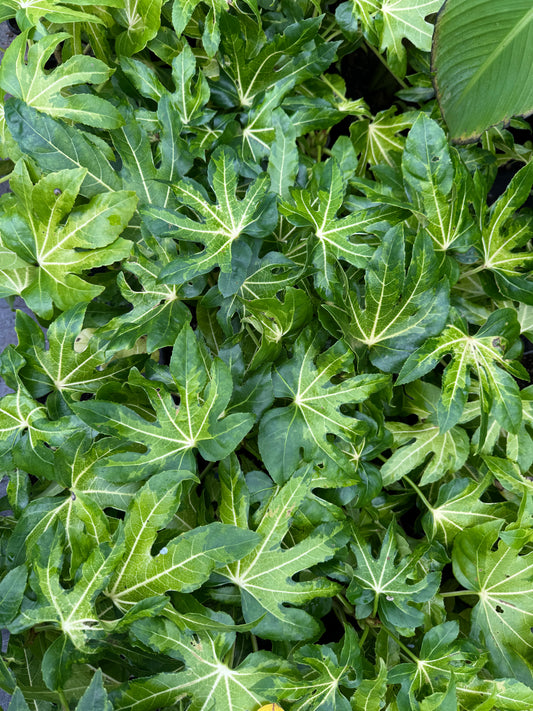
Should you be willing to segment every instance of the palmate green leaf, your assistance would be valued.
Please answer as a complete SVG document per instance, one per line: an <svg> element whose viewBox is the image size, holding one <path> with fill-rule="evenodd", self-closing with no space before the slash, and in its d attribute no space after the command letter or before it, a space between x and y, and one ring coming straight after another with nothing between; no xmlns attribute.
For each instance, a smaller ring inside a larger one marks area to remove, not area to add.
<svg viewBox="0 0 533 711"><path fill-rule="evenodd" d="M382 52L386 51L387 63L396 74L403 77L406 71L406 50L402 40L407 39L418 48L425 51L430 51L433 31L433 27L425 18L437 12L443 4L443 0L418 0L414 2L410 0L349 0L354 16L362 22L364 35L374 44L379 44L379 48Z"/></svg>
<svg viewBox="0 0 533 711"><path fill-rule="evenodd" d="M416 661L399 664L390 671L388 682L394 684L401 684L402 689L399 695L402 705L410 703L406 708L417 708L416 698L423 698L438 691L444 691L453 676L457 682L467 684L476 677L476 672L484 666L485 658L473 644L464 639L458 640L459 626L458 621L449 621L431 628L423 637L419 653L414 654Z"/></svg>
<svg viewBox="0 0 533 711"><path fill-rule="evenodd" d="M444 132L437 123L422 113L415 122L407 138L402 158L402 170L406 191L410 200L418 209L416 214L422 225L431 237L437 250L445 251L449 249L463 250L473 245L473 239L478 238L478 230L469 211L469 203L472 198L470 191L470 177L465 167L450 150Z"/></svg>
<svg viewBox="0 0 533 711"><path fill-rule="evenodd" d="M533 616L533 609L531 592L533 588L533 553L521 554L501 541L495 547L503 521L490 521L459 533L455 539L452 560L455 578L479 600L472 610L472 624L471 633L474 639L482 643L489 653L489 666L496 676L515 678L525 683L532 684L531 661L533 657L533 637L531 632Z"/></svg>
<svg viewBox="0 0 533 711"><path fill-rule="evenodd" d="M532 62L533 15L530 3L526 0L511 0L502 5L495 0L474 0L466 5L456 0L448 0L437 22L433 46L433 65L440 107L454 139L463 141L475 139L491 126L502 121L509 121L513 114L527 114L533 112L533 92L528 81L528 72Z"/></svg>
<svg viewBox="0 0 533 711"><path fill-rule="evenodd" d="M394 528L391 524L387 530L378 558L373 557L369 544L358 533L354 533L354 542L350 545L358 561L347 594L348 599L356 605L355 613L358 620L371 616L378 616L380 621L391 629L395 629L405 636L412 636L416 627L423 625L423 613L416 607L417 603L427 602L434 596L439 586L440 576L436 571L425 575L416 567L425 550L422 544L409 556L399 555Z"/></svg>
<svg viewBox="0 0 533 711"><path fill-rule="evenodd" d="M355 267L365 267L375 250L371 245L365 243L356 235L365 235L371 232L374 222L383 222L381 215L375 220L370 216L353 213L341 218L337 217L345 197L345 188L339 166L334 159L330 159L323 170L322 181L328 186L327 190L319 189L317 196L307 189L295 188L290 190L291 200L281 202L280 212L285 215L290 223L299 226L311 226L314 238L311 255L313 263L322 275L320 284L328 293L333 290L332 282L334 277L333 268L337 259L342 259Z"/></svg>
<svg viewBox="0 0 533 711"><path fill-rule="evenodd" d="M114 71L98 59L81 55L73 56L51 72L45 72L44 66L58 45L69 37L67 33L49 34L27 48L28 32L22 32L11 44L4 55L0 70L0 87L13 96L23 100L28 106L57 118L64 118L99 128L115 129L123 123L120 113L110 102L93 94L64 94L68 87L85 84L103 84Z"/></svg>
<svg viewBox="0 0 533 711"><path fill-rule="evenodd" d="M217 202L213 204L201 186L191 181L184 180L177 184L174 189L179 202L189 207L199 216L201 220L194 220L179 213L160 208L152 207L141 210L144 216L169 223L158 233L166 237L173 237L177 240L205 244L205 250L191 256L182 255L163 268L159 277L163 282L180 284L191 278L208 272L218 266L223 273L232 270L232 244L242 236L260 237L270 233L277 220L277 212L271 199L267 198L268 176L264 173L250 185L244 198L238 199L236 195L238 176L235 166L236 156L230 149L220 148L213 154L209 167L210 184L215 194Z"/></svg>
<svg viewBox="0 0 533 711"><path fill-rule="evenodd" d="M486 427L487 415L492 412L497 421L508 431L516 433L521 423L522 409L518 385L512 374L528 379L527 372L518 364L504 358L507 345L513 343L517 337L519 328L515 312L511 309L501 309L491 314L485 323L474 336L470 336L464 326L449 324L439 337L430 339L409 357L403 367L397 380L398 384L407 383L421 377L435 367L441 358L448 354L453 355L443 374L441 396L438 405L438 421L441 431L447 431L458 422L463 412L470 389L470 371L474 371L479 383L479 406L482 427Z"/></svg>
<svg viewBox="0 0 533 711"><path fill-rule="evenodd" d="M125 554L112 575L106 593L119 609L124 610L145 598L163 594L168 591L190 592L201 586L207 579L214 568L220 567L244 556L257 545L259 537L254 533L232 526L216 523L198 527L171 540L154 556L151 552L158 530L165 527L172 518L178 507L181 494L180 483L194 477L190 472L164 472L152 477L137 494L127 514L124 524Z"/></svg>
<svg viewBox="0 0 533 711"><path fill-rule="evenodd" d="M189 45L185 44L182 49L172 60L172 79L174 86L174 91L170 92L160 80L154 69L138 59L128 58L121 58L121 68L141 95L159 103L163 98L177 114L181 123L186 126L204 123L210 118L213 112L205 107L210 95L210 89L203 71L197 71L197 61Z"/></svg>
<svg viewBox="0 0 533 711"><path fill-rule="evenodd" d="M33 450L18 444L14 451L14 458L17 466L42 481L54 482L56 491L64 495L44 497L31 501L23 510L9 541L8 554L16 564L23 559L25 549L31 551L41 535L59 520L64 530L64 552L69 555L71 572L75 572L94 547L110 540L109 522L102 510L106 507L112 507L120 511L127 510L140 485L132 482L116 483L98 474L97 470L103 459L124 450L124 445L109 438L94 443L85 431L73 433L54 450L38 442Z"/></svg>
<svg viewBox="0 0 533 711"><path fill-rule="evenodd" d="M147 43L155 37L161 23L161 14L162 0L123 0L114 14L119 24L126 28L115 38L115 50L118 55L129 56L144 49Z"/></svg>
<svg viewBox="0 0 533 711"><path fill-rule="evenodd" d="M85 133L79 129L39 112L18 99L12 98L5 102L5 117L8 129L23 153L32 157L45 172L61 171L65 169L87 169L80 188L80 194L86 197L121 189L120 180L110 164L114 159L114 154L106 143L94 135Z"/></svg>
<svg viewBox="0 0 533 711"><path fill-rule="evenodd" d="M483 205L480 220L482 227L481 244L479 249L483 257L482 268L493 273L497 285L504 297L530 304L533 304L533 283L530 277L532 258L527 246L530 240L533 226L533 219L529 214L521 215L516 212L528 198L533 184L533 163L530 163L517 172L500 198L487 210Z"/></svg>
<svg viewBox="0 0 533 711"><path fill-rule="evenodd" d="M250 108L263 92L277 95L277 106L285 93L311 76L317 76L329 67L335 58L336 42L324 42L318 35L321 23L321 17L310 18L288 25L270 40L255 20L249 17L225 13L221 19L222 34L221 43L221 53L224 58L222 68L222 82L211 90L220 105ZM174 8L181 1L175 0Z"/></svg>
<svg viewBox="0 0 533 711"><path fill-rule="evenodd" d="M145 338L147 352L152 353L160 348L173 345L181 328L191 319L191 313L181 299L186 297L196 295L196 290L181 286L158 283L158 276L163 266L169 263L172 258L172 253L169 248L165 248L153 238L146 237L144 241L149 247L150 251L144 250L139 246L135 247L131 258L124 266L125 270L137 278L138 288L130 286L131 278L121 272L116 279L122 295L132 306L131 311L111 319L102 329L102 338L111 337L107 346L108 353L131 348L141 338Z"/></svg>
<svg viewBox="0 0 533 711"><path fill-rule="evenodd" d="M295 711L351 711L352 707L348 699L350 690L359 684L359 679L362 674L362 663L359 642L355 630L346 625L344 638L336 645L306 645L300 648L295 656L295 661L300 665L301 673L300 678L287 684L280 697L295 700L291 707Z"/></svg>
<svg viewBox="0 0 533 711"><path fill-rule="evenodd" d="M63 311L81 302L88 302L102 291L103 287L91 284L79 276L86 270L115 262L127 256L131 249L131 243L119 237L134 212L137 200L135 193L119 191L96 196L88 204L75 208L74 203L87 173L85 169L67 170L47 175L33 185L25 164L19 162L10 181L14 195L7 195L0 204L0 229L4 245L14 252L25 264L24 268L33 267L30 273L31 282L20 292L29 307L39 315L48 319L52 316L54 303Z"/></svg>
<svg viewBox="0 0 533 711"><path fill-rule="evenodd" d="M131 112L122 109L126 119L126 123L112 134L113 143L121 161L119 173L124 189L135 190L141 203L155 204L161 207L175 207L176 200L171 186L189 170L193 162L193 157L184 139L180 136L182 125L179 115L167 96L162 96L158 105L154 129L159 135L159 155L152 152L152 141L147 132Z"/></svg>
<svg viewBox="0 0 533 711"><path fill-rule="evenodd" d="M66 416L51 422L45 407L31 397L23 384L19 382L16 392L7 395L0 399L0 454L5 474L12 469L12 455L15 444L33 451L37 446L38 442L45 442L53 446L57 446L75 430L79 428L80 422L76 417Z"/></svg>
<svg viewBox="0 0 533 711"><path fill-rule="evenodd" d="M29 29L36 26L42 18L60 25L67 23L102 23L103 21L95 11L95 7L90 2L70 2L70 0L35 0L29 3L22 0L3 0L0 4L0 21L3 22L8 19L15 18L18 26L23 30ZM105 6L118 7L121 0L104 0L98 4ZM83 8L88 5L88 9Z"/></svg>
<svg viewBox="0 0 533 711"><path fill-rule="evenodd" d="M366 425L354 417L343 413L340 407L361 402L388 385L390 379L384 374L368 374L353 376L353 357L342 341L338 341L325 352L321 352L322 343L320 337L313 338L312 330L308 328L295 343L293 357L276 366L273 375L274 395L278 398L291 399L289 406L272 408L262 417L259 430L259 449L270 474L277 483L282 483L297 469L303 456L304 460L327 464L332 461L346 471L353 472L355 462L351 457L356 446L366 431ZM341 375L345 376L335 385L331 381ZM330 439L333 434L337 441Z"/></svg>
<svg viewBox="0 0 533 711"><path fill-rule="evenodd" d="M235 633L213 636L205 633L196 635L182 632L170 620L142 620L132 625L132 635L147 647L155 652L183 661L185 669L174 673L164 673L136 680L113 692L111 696L115 710L149 711L174 704L182 699L189 698L191 711L206 711L211 708L232 709L236 711L247 711L251 708L259 708L263 703L276 700L278 691L286 681L286 675L292 672L291 665L270 652L262 651L250 654L236 667L229 666L225 660L235 641ZM228 615L220 615L226 620Z"/></svg>
<svg viewBox="0 0 533 711"><path fill-rule="evenodd" d="M30 584L36 596L36 601L28 601L22 607L20 615L10 624L9 628L14 634L44 622L54 623L78 649L87 649L88 641L101 635L103 629L94 606L95 599L103 589L123 551L123 537L119 530L112 545L106 542L94 548L84 563L73 586L67 591L60 582L60 575L63 564L63 535L60 527L50 527L43 533L31 551L33 574L30 578Z"/></svg>
<svg viewBox="0 0 533 711"><path fill-rule="evenodd" d="M60 315L50 326L47 333L49 348L45 348L45 337L39 325L24 312L17 310L16 329L19 340L17 351L24 357L25 365L20 371L21 379L33 397L39 398L53 391L59 392L66 398L79 399L83 393L95 392L104 382L125 380L132 366L141 363L147 356L119 359L108 364L106 356L107 341L91 336L82 330L87 304L79 304Z"/></svg>
<svg viewBox="0 0 533 711"><path fill-rule="evenodd" d="M445 432L441 432L438 426L429 422L410 425L398 422L387 422L386 428L393 433L395 450L381 468L381 474L384 486L388 486L421 467L420 485L424 485L438 480L447 474L459 471L465 463L470 452L470 441L465 431L460 427L456 426Z"/></svg>
<svg viewBox="0 0 533 711"><path fill-rule="evenodd" d="M311 486L311 477L309 468L297 471L283 487L275 492L264 508L256 529L262 540L247 556L217 572L236 585L240 592L244 619L249 623L266 615L254 628L254 633L266 639L283 640L305 640L315 637L320 632L320 625L309 613L296 607L316 598L334 596L340 589L339 585L324 578L315 578L307 582L293 580L293 576L305 569L332 558L347 540L342 524L325 524L290 548L282 548L281 545L289 529L293 513L304 501L309 494ZM243 527L246 526L248 504L244 479L234 462L232 467L222 468L219 473L222 486L221 520Z"/></svg>
<svg viewBox="0 0 533 711"><path fill-rule="evenodd" d="M175 404L171 395L163 389L153 387L147 380L145 389L155 413L156 421L142 417L129 407L108 401L88 401L75 404L73 408L81 419L100 432L117 437L126 442L134 442L144 445L148 450L145 454L127 453L110 458L106 465L115 475L122 471L123 480L141 478L148 474L170 468L196 470L193 451L197 449L205 460L216 461L230 454L252 427L253 416L243 413L223 414L232 394L232 380L228 366L219 359L213 361L210 370L207 369L207 355L198 342L190 326L185 325L175 341L169 372L179 393L179 408Z"/></svg>
<svg viewBox="0 0 533 711"><path fill-rule="evenodd" d="M397 372L409 354L429 336L439 334L446 323L449 307L448 288L446 280L439 276L438 263L429 237L421 231L417 237L412 249L411 260L406 272L405 241L403 226L397 226L387 232L366 270L364 309L357 294L345 283L345 293L339 293L336 297L336 305L325 307L340 325L345 339L356 353L363 353L367 348L372 364L386 372Z"/></svg>
<svg viewBox="0 0 533 711"><path fill-rule="evenodd" d="M380 112L371 119L362 119L353 123L350 128L350 136L359 160L358 167L358 173L363 176L368 166L374 166L382 164L393 166L405 145L405 138L400 134L411 127L417 117L417 112L407 112L397 115L396 106L391 108Z"/></svg>
<svg viewBox="0 0 533 711"><path fill-rule="evenodd" d="M492 476L487 476L478 482L463 478L456 478L440 487L435 503L428 508L428 512L422 517L422 525L428 537L442 542L445 546L449 546L457 535L461 532L472 526L504 518L507 513L506 505L501 503L485 503L480 498L491 482Z"/></svg>

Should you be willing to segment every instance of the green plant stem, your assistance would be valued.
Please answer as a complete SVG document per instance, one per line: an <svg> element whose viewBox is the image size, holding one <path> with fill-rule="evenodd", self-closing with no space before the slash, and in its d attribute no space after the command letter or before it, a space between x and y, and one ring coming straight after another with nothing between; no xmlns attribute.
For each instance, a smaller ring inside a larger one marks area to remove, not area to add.
<svg viewBox="0 0 533 711"><path fill-rule="evenodd" d="M67 700L63 690L62 689L58 689L58 691L57 691L63 711L70 711L70 708Z"/></svg>
<svg viewBox="0 0 533 711"><path fill-rule="evenodd" d="M479 593L471 591L463 590L458 590L460 591L455 591L445 592L439 593L443 597L447 597L468 596L478 596Z"/></svg>
<svg viewBox="0 0 533 711"><path fill-rule="evenodd" d="M407 89L408 85L399 77L392 71L382 54L371 44L368 41L366 44L384 66L397 82L403 89Z"/></svg>
<svg viewBox="0 0 533 711"><path fill-rule="evenodd" d="M416 663L418 663L419 659L403 642L386 627L383 627L388 635L394 640L406 655Z"/></svg>
<svg viewBox="0 0 533 711"><path fill-rule="evenodd" d="M402 478L410 485L420 498L429 510L433 510L433 507L420 489L407 475Z"/></svg>

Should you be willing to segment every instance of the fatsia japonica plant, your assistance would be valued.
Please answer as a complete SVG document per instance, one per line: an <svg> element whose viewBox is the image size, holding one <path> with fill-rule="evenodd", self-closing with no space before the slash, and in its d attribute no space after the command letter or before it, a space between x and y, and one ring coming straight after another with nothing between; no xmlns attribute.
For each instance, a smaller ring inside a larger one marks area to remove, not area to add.
<svg viewBox="0 0 533 711"><path fill-rule="evenodd" d="M0 370L8 392L0 401L0 462L7 486L0 521L0 624L10 634L0 665L0 687L11 695L10 711L157 711L280 711L527 711L533 709L533 386L529 385L533 332L533 150L523 116L533 110L531 83L533 16L529 0L447 0L316 0L108 0L100 3L0 1L0 19L15 21L21 31L5 53L0 67L2 172L11 190L0 198L0 295L16 305L17 344L3 350Z"/></svg>

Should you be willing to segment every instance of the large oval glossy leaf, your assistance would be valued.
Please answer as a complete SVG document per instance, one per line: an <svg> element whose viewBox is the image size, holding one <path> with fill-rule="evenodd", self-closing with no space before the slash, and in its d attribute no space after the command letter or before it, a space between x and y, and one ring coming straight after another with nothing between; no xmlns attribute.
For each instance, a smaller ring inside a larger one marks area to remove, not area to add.
<svg viewBox="0 0 533 711"><path fill-rule="evenodd" d="M497 123L510 120L513 115L527 115L533 112L533 6L530 0L447 0L438 18L433 41L433 64L438 99L452 137L456 140L465 141L477 138L484 130Z"/></svg>

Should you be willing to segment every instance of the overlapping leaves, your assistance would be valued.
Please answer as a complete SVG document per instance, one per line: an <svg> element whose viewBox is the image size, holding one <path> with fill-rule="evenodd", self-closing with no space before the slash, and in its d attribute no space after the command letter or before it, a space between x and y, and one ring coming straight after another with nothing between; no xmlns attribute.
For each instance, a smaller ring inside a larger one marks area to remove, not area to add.
<svg viewBox="0 0 533 711"><path fill-rule="evenodd" d="M101 7L49 1L23 5L5 0L3 17L16 15L23 32L3 57L0 85L8 94L0 122L4 170L13 192L0 200L0 295L21 296L35 315L17 314L17 343L1 354L0 373L11 390L0 402L0 461L8 479L0 537L0 622L12 631L0 682L13 696L13 709L175 709L256 711L265 704L278 703L287 711L427 711L431 709L527 711L533 707L531 610L532 416L526 369L518 362L530 336L530 163L519 170L499 199L490 194L497 165L530 158L508 131L492 130L478 147L450 146L434 100L427 51L438 1L352 0L339 5L313 2L104 2Z"/></svg>

